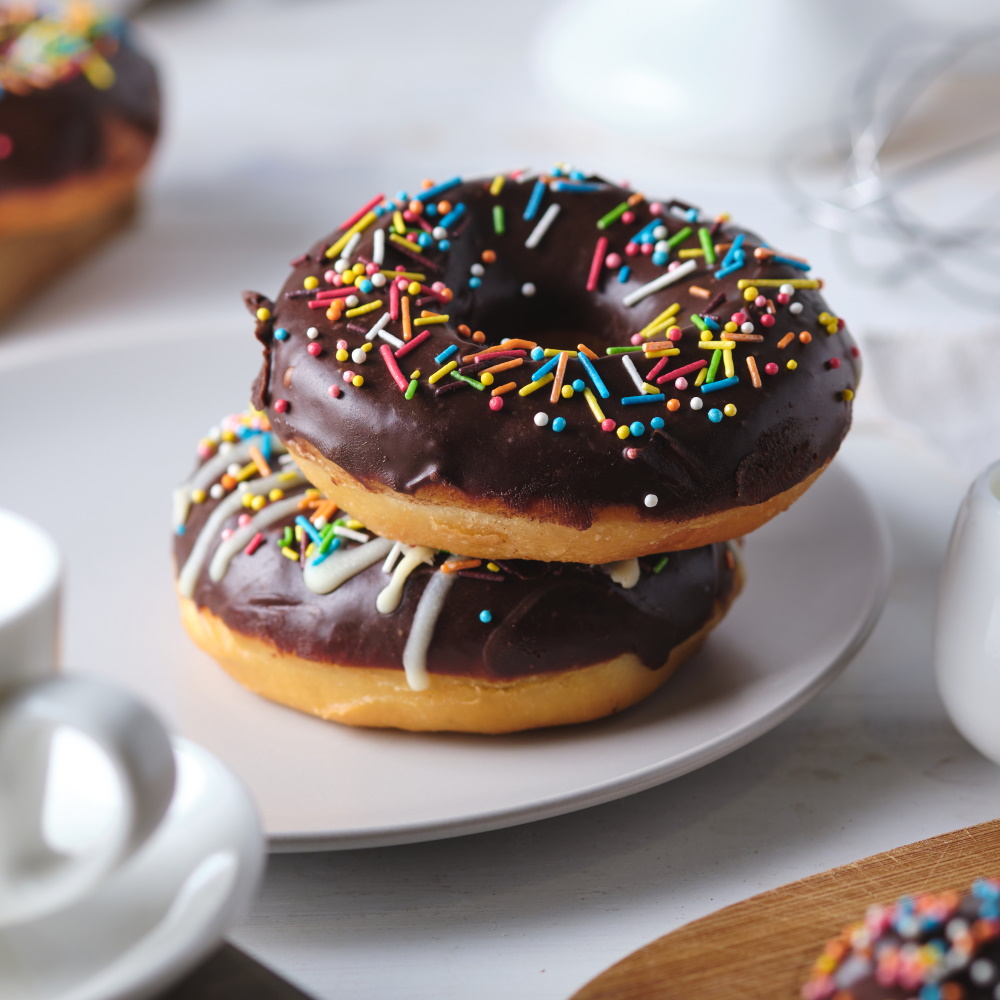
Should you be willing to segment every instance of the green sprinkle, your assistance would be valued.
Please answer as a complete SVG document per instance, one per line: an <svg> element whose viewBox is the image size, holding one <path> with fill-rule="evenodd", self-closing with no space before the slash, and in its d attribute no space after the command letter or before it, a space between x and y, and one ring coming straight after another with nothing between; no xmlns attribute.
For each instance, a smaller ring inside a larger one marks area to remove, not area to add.
<svg viewBox="0 0 1000 1000"><path fill-rule="evenodd" d="M714 350L712 359L707 370L706 382L710 383L714 381L722 356L722 350L719 349Z"/></svg>
<svg viewBox="0 0 1000 1000"><path fill-rule="evenodd" d="M606 348L606 355L616 355L626 353L641 352L643 349L641 345L637 346L618 346Z"/></svg>
<svg viewBox="0 0 1000 1000"><path fill-rule="evenodd" d="M717 260L709 229L705 227L701 227L698 231L699 238L705 257L706 263L711 265L715 264Z"/></svg>
<svg viewBox="0 0 1000 1000"><path fill-rule="evenodd" d="M493 207L493 220L494 230L497 235L504 235L505 231L504 218L504 208L498 204Z"/></svg>
<svg viewBox="0 0 1000 1000"><path fill-rule="evenodd" d="M654 566L653 571L657 574L661 572L665 568L669 561L669 555L662 555Z"/></svg>
<svg viewBox="0 0 1000 1000"><path fill-rule="evenodd" d="M469 377L453 371L450 374L452 378L458 379L468 383L480 391L484 390L487 387L482 383Z"/></svg>
<svg viewBox="0 0 1000 1000"><path fill-rule="evenodd" d="M671 248L684 241L687 237L691 235L692 231L691 227L686 226L679 231L667 240L666 242L669 248Z"/></svg>
<svg viewBox="0 0 1000 1000"><path fill-rule="evenodd" d="M708 326L700 316L696 314L692 314L691 319L695 326L701 331L705 331L710 330Z"/></svg>
<svg viewBox="0 0 1000 1000"><path fill-rule="evenodd" d="M628 201L621 203L601 218L597 223L597 228L601 230L605 229L622 216L629 208Z"/></svg>
<svg viewBox="0 0 1000 1000"><path fill-rule="evenodd" d="M415 394L418 386L418 382L416 379L412 379L409 384L403 396L408 400L411 400Z"/></svg>

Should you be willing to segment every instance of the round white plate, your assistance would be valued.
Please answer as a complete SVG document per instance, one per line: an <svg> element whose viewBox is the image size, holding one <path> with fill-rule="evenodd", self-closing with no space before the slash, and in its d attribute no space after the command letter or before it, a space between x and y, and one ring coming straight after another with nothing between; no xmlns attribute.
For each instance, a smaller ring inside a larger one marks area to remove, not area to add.
<svg viewBox="0 0 1000 1000"><path fill-rule="evenodd" d="M33 923L0 929L0 998L12 1000L139 1000L160 993L217 948L229 930L247 913L263 871L264 846L254 807L245 789L217 759L185 739L173 739L178 778L174 799L161 825L141 851L93 893L70 908ZM51 819L54 831L68 841L93 823L93 814L113 800L114 781L99 769L85 746L55 754L58 814Z"/></svg>
<svg viewBox="0 0 1000 1000"><path fill-rule="evenodd" d="M477 832L549 817L637 792L696 769L751 741L784 720L828 683L859 648L881 612L888 581L889 558L886 534L863 491L845 470L834 465L796 506L747 539L747 588L701 652L653 698L613 719L570 728L503 737L410 734L346 729L270 704L243 690L188 641L177 619L170 558L169 504L171 489L193 468L195 442L221 416L244 405L258 361L254 340L187 336L184 342L117 348L0 372L0 419L8 430L1 478L4 504L27 513L55 536L68 561L64 656L66 666L111 678L152 701L178 731L208 748L242 777L256 798L273 849L288 851L397 844Z"/></svg>

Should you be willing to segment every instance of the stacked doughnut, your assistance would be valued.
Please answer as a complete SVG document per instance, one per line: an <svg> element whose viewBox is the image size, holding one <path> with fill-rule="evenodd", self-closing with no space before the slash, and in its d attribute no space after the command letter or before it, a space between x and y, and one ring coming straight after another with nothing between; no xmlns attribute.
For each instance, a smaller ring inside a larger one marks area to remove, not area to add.
<svg viewBox="0 0 1000 1000"><path fill-rule="evenodd" d="M159 95L155 72L149 62L130 44L125 24L117 17L97 13L89 3L70 3L47 10L22 3L0 6L0 314L5 313L77 257L82 256L128 221L134 212L138 183L159 128Z"/></svg>
<svg viewBox="0 0 1000 1000"><path fill-rule="evenodd" d="M245 293L265 355L249 414L215 429L200 445L204 464L177 494L176 551L184 620L193 637L246 686L315 715L363 725L496 732L589 720L634 704L661 684L725 613L743 580L733 541L787 507L827 467L848 427L859 361L842 322L824 305L807 263L762 244L755 236L681 202L657 202L602 179L559 167L545 175L427 183L415 194L378 195L298 259L278 299Z"/></svg>

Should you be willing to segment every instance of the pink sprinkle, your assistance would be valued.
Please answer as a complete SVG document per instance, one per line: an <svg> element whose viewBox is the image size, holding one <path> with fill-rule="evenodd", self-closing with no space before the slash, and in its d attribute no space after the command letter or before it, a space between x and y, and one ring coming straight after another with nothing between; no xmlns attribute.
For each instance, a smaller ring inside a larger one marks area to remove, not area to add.
<svg viewBox="0 0 1000 1000"><path fill-rule="evenodd" d="M654 251L654 244L650 242L646 242L641 245L641 252L643 255L650 256Z"/></svg>
<svg viewBox="0 0 1000 1000"><path fill-rule="evenodd" d="M257 532L243 551L247 555L253 555L256 550L260 547L264 540L264 536L261 532Z"/></svg>
<svg viewBox="0 0 1000 1000"><path fill-rule="evenodd" d="M702 368L708 366L708 361L704 359L697 361L660 376L657 380L657 384L661 384L670 379L676 379L681 376L689 374Z"/></svg>
<svg viewBox="0 0 1000 1000"><path fill-rule="evenodd" d="M592 292L596 290L602 262L607 252L608 241L606 237L602 236L597 240L586 284L586 290Z"/></svg>
<svg viewBox="0 0 1000 1000"><path fill-rule="evenodd" d="M746 313L742 311L737 311L731 315L731 322L740 325L747 321L748 317Z"/></svg>
<svg viewBox="0 0 1000 1000"><path fill-rule="evenodd" d="M276 413L285 413L289 408L289 402L285 399L277 399L274 403L273 408Z"/></svg>
<svg viewBox="0 0 1000 1000"><path fill-rule="evenodd" d="M672 327L668 332L668 338L673 342L679 342L682 338L682 330L678 327Z"/></svg>
<svg viewBox="0 0 1000 1000"><path fill-rule="evenodd" d="M334 273L334 276L331 280L331 282L334 286L339 287L343 285L343 279L340 274Z"/></svg>
<svg viewBox="0 0 1000 1000"><path fill-rule="evenodd" d="M238 526L242 528L247 526L251 522L252 517L249 513L244 512L239 515L238 520Z"/></svg>
<svg viewBox="0 0 1000 1000"><path fill-rule="evenodd" d="M392 320L398 320L400 313L400 291L395 281L390 284L390 316Z"/></svg>
<svg viewBox="0 0 1000 1000"><path fill-rule="evenodd" d="M0 133L0 160L7 159L13 151L14 145L10 136L4 133Z"/></svg>
<svg viewBox="0 0 1000 1000"><path fill-rule="evenodd" d="M380 193L364 205L340 225L339 229L346 229L353 225L366 215L370 211L376 207L380 202L384 200L384 194Z"/></svg>
<svg viewBox="0 0 1000 1000"><path fill-rule="evenodd" d="M769 313L763 313L760 318L759 321L763 326L768 328L773 326L775 323L775 317Z"/></svg>
<svg viewBox="0 0 1000 1000"><path fill-rule="evenodd" d="M355 372L347 370L342 373L343 382L350 383L355 376Z"/></svg>
<svg viewBox="0 0 1000 1000"><path fill-rule="evenodd" d="M827 360L827 367L832 370L838 369L840 366L840 360L835 357Z"/></svg>
<svg viewBox="0 0 1000 1000"><path fill-rule="evenodd" d="M649 205L649 209L652 215L657 216L661 215L663 211L663 205L658 202L654 202Z"/></svg>
<svg viewBox="0 0 1000 1000"><path fill-rule="evenodd" d="M601 429L607 432L613 431L616 427L614 420L610 418L607 418L601 422Z"/></svg>
<svg viewBox="0 0 1000 1000"><path fill-rule="evenodd" d="M781 305L786 305L790 300L790 296L786 293L780 293L780 291L776 297L776 301Z"/></svg>
<svg viewBox="0 0 1000 1000"><path fill-rule="evenodd" d="M682 376L678 378L674 381L675 388L679 391L683 391L687 389L689 384L687 379Z"/></svg>
<svg viewBox="0 0 1000 1000"><path fill-rule="evenodd" d="M405 355L411 351L430 336L430 330L424 330L397 350L395 356L397 358Z"/></svg>
<svg viewBox="0 0 1000 1000"><path fill-rule="evenodd" d="M838 331L843 329L845 325L845 321L841 318L837 318L837 327Z"/></svg>
<svg viewBox="0 0 1000 1000"><path fill-rule="evenodd" d="M632 447L628 447L624 449L625 458L633 460L637 457L639 453L639 449Z"/></svg>
<svg viewBox="0 0 1000 1000"><path fill-rule="evenodd" d="M622 265L622 259L620 255L616 253L609 253L605 259L605 264L609 269L616 270Z"/></svg>
<svg viewBox="0 0 1000 1000"><path fill-rule="evenodd" d="M641 345L645 338L641 334L637 333L632 335L630 339L631 344L635 346Z"/></svg>
<svg viewBox="0 0 1000 1000"><path fill-rule="evenodd" d="M339 339L336 344L338 350L348 350L348 344L345 339Z"/></svg>
<svg viewBox="0 0 1000 1000"><path fill-rule="evenodd" d="M403 291L407 289L410 283L407 278L397 278L395 282L397 288L401 291Z"/></svg>
<svg viewBox="0 0 1000 1000"><path fill-rule="evenodd" d="M857 359L860 355L860 351L858 347L852 346L850 349L851 356Z"/></svg>
<svg viewBox="0 0 1000 1000"><path fill-rule="evenodd" d="M504 402L502 396L495 396L490 399L489 404L490 409L495 412L502 410L504 406Z"/></svg>
<svg viewBox="0 0 1000 1000"><path fill-rule="evenodd" d="M322 348L320 344L314 341L308 344L307 350L312 356L317 357L321 354Z"/></svg>
<svg viewBox="0 0 1000 1000"><path fill-rule="evenodd" d="M767 374L772 375L776 374L779 370L777 364L773 362L770 362L765 365L764 369Z"/></svg>
<svg viewBox="0 0 1000 1000"><path fill-rule="evenodd" d="M197 449L198 458L206 459L214 454L214 447L207 445L199 445Z"/></svg>
<svg viewBox="0 0 1000 1000"><path fill-rule="evenodd" d="M621 217L622 222L627 225L633 223L635 220L635 216L634 212L630 211L625 211Z"/></svg>
<svg viewBox="0 0 1000 1000"><path fill-rule="evenodd" d="M233 535L234 531L232 528L224 528L221 533L221 537L223 541L227 540Z"/></svg>
<svg viewBox="0 0 1000 1000"><path fill-rule="evenodd" d="M667 268L668 271L672 271L676 269L681 266L681 262L679 260L675 260L670 262Z"/></svg>
<svg viewBox="0 0 1000 1000"><path fill-rule="evenodd" d="M758 295L754 301L754 305L759 308L763 308L767 306L767 301L766 297L762 295Z"/></svg>
<svg viewBox="0 0 1000 1000"><path fill-rule="evenodd" d="M401 371L392 352L392 348L387 344L380 345L379 351L393 379L402 392L406 393L408 386L408 381Z"/></svg>
<svg viewBox="0 0 1000 1000"><path fill-rule="evenodd" d="M379 265L373 262L369 262L365 267L365 273L370 276L378 272L380 269Z"/></svg>
<svg viewBox="0 0 1000 1000"><path fill-rule="evenodd" d="M445 290L446 286L444 282L440 281L434 281L431 286L431 290L435 292L441 292Z"/></svg>
<svg viewBox="0 0 1000 1000"><path fill-rule="evenodd" d="M324 272L324 279L329 283L333 283L340 276L333 269L329 269Z"/></svg>
<svg viewBox="0 0 1000 1000"><path fill-rule="evenodd" d="M401 264L397 264L395 268L396 271L405 271L406 269L406 265Z"/></svg>
<svg viewBox="0 0 1000 1000"><path fill-rule="evenodd" d="M625 252L626 256L630 257L635 256L639 251L639 245L633 242L629 242L625 248Z"/></svg>
<svg viewBox="0 0 1000 1000"><path fill-rule="evenodd" d="M328 389L328 394L333 398L338 398L341 394L341 387L335 384L331 384Z"/></svg>
<svg viewBox="0 0 1000 1000"><path fill-rule="evenodd" d="M417 216L409 209L405 209L402 214L404 221L412 223L416 220Z"/></svg>

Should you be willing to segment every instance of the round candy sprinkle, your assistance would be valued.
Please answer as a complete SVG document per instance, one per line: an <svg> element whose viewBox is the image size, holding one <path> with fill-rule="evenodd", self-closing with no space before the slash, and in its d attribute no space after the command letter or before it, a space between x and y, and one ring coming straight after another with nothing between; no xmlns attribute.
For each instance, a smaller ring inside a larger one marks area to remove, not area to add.
<svg viewBox="0 0 1000 1000"><path fill-rule="evenodd" d="M353 308L357 306L360 301L358 297L354 295L350 295L345 298L345 303L348 308Z"/></svg>
<svg viewBox="0 0 1000 1000"><path fill-rule="evenodd" d="M265 307L259 307L256 311L256 318L262 322L266 321L271 318L271 313L269 309Z"/></svg>
<svg viewBox="0 0 1000 1000"><path fill-rule="evenodd" d="M687 389L689 384L687 379L682 376L675 380L674 384L675 388L679 391L683 391Z"/></svg>
<svg viewBox="0 0 1000 1000"><path fill-rule="evenodd" d="M786 368L789 370L794 370L798 367L798 363L794 359L790 359L786 364Z"/></svg>
<svg viewBox="0 0 1000 1000"><path fill-rule="evenodd" d="M355 375L351 380L351 384L357 387L361 387L364 383L364 378L360 375Z"/></svg>
<svg viewBox="0 0 1000 1000"><path fill-rule="evenodd" d="M624 449L624 455L626 459L630 460L634 460L640 453L640 449L633 447L628 447Z"/></svg>
<svg viewBox="0 0 1000 1000"><path fill-rule="evenodd" d="M477 288L481 286L482 282L480 278L474 276L469 279L468 283L469 287L473 288Z"/></svg>
<svg viewBox="0 0 1000 1000"><path fill-rule="evenodd" d="M492 614L489 610L485 609L479 613L479 619L482 623L487 624L492 621Z"/></svg>
<svg viewBox="0 0 1000 1000"><path fill-rule="evenodd" d="M278 413L285 413L289 408L289 402L284 398L275 400L273 408Z"/></svg>
<svg viewBox="0 0 1000 1000"><path fill-rule="evenodd" d="M366 278L358 282L358 286L361 291L367 294L373 291L374 286L372 282Z"/></svg>
<svg viewBox="0 0 1000 1000"><path fill-rule="evenodd" d="M274 334L274 338L279 341L284 341L289 338L289 334L286 328L275 328Z"/></svg>
<svg viewBox="0 0 1000 1000"><path fill-rule="evenodd" d="M350 383L355 376L354 372L350 370L345 370L342 374L342 378L345 383Z"/></svg>
<svg viewBox="0 0 1000 1000"><path fill-rule="evenodd" d="M605 418L601 423L601 429L606 432L610 432L615 430L615 423L613 419L609 418Z"/></svg>
<svg viewBox="0 0 1000 1000"><path fill-rule="evenodd" d="M521 287L521 294L528 297L534 296L537 290L535 285L530 282L526 282Z"/></svg>
<svg viewBox="0 0 1000 1000"><path fill-rule="evenodd" d="M650 420L650 425L654 430L663 428L665 426L665 422L662 417L655 417Z"/></svg>
<svg viewBox="0 0 1000 1000"><path fill-rule="evenodd" d="M793 285L786 283L779 286L778 293L784 295L789 298L794 297L796 289Z"/></svg>
<svg viewBox="0 0 1000 1000"><path fill-rule="evenodd" d="M765 313L760 316L759 321L765 328L771 328L775 323L775 317L769 313Z"/></svg>
<svg viewBox="0 0 1000 1000"><path fill-rule="evenodd" d="M647 494L644 499L644 503L647 508L655 507L658 503L658 497L654 494Z"/></svg>
<svg viewBox="0 0 1000 1000"><path fill-rule="evenodd" d="M620 440L624 440L630 436L630 430L628 426L623 424L617 427L616 433Z"/></svg>
<svg viewBox="0 0 1000 1000"><path fill-rule="evenodd" d="M543 427L547 425L549 421L549 417L547 413L540 411L534 415L534 422L536 426Z"/></svg>
<svg viewBox="0 0 1000 1000"><path fill-rule="evenodd" d="M808 331L802 331L799 335L799 339L801 343L806 344L811 343L812 339L812 334Z"/></svg>
<svg viewBox="0 0 1000 1000"><path fill-rule="evenodd" d="M471 265L470 270L471 274L481 277L485 274L485 269L483 265L479 263L475 263Z"/></svg>
<svg viewBox="0 0 1000 1000"><path fill-rule="evenodd" d="M605 266L612 270L616 270L622 265L622 257L617 253L609 253L605 259Z"/></svg>
<svg viewBox="0 0 1000 1000"><path fill-rule="evenodd" d="M489 405L490 409L496 412L501 410L504 406L504 402L502 396L496 396L490 398Z"/></svg>
<svg viewBox="0 0 1000 1000"><path fill-rule="evenodd" d="M735 416L737 412L737 409L735 405L730 403L723 406L723 412L726 416L731 417Z"/></svg>
<svg viewBox="0 0 1000 1000"><path fill-rule="evenodd" d="M488 249L483 251L481 255L481 259L486 263L491 263L495 262L496 258L496 253L492 250Z"/></svg>
<svg viewBox="0 0 1000 1000"><path fill-rule="evenodd" d="M835 357L829 359L825 365L830 369L838 369L840 366L840 360Z"/></svg>
<svg viewBox="0 0 1000 1000"><path fill-rule="evenodd" d="M777 364L773 362L768 362L764 367L765 372L770 375L773 375L777 373L779 369Z"/></svg>
<svg viewBox="0 0 1000 1000"><path fill-rule="evenodd" d="M303 282L303 287L309 291L318 287L319 281L317 277L313 276L307 276Z"/></svg>
<svg viewBox="0 0 1000 1000"><path fill-rule="evenodd" d="M357 364L363 364L367 359L367 355L365 351L360 348L356 348L351 353L351 359ZM313 347L319 345L309 345L310 354L315 352L311 351Z"/></svg>
<svg viewBox="0 0 1000 1000"><path fill-rule="evenodd" d="M707 415L710 421L714 423L719 423L723 417L723 412L716 408L713 408L709 410Z"/></svg>
<svg viewBox="0 0 1000 1000"><path fill-rule="evenodd" d="M703 408L704 402L702 398L698 396L694 396L690 401L690 406L692 410L699 410Z"/></svg>
<svg viewBox="0 0 1000 1000"><path fill-rule="evenodd" d="M318 337L319 333L318 329L315 327L309 327L306 332L307 337L311 340L314 340Z"/></svg>
<svg viewBox="0 0 1000 1000"><path fill-rule="evenodd" d="M634 421L629 426L629 430L631 434L638 437L645 433L645 425L639 421Z"/></svg>
<svg viewBox="0 0 1000 1000"><path fill-rule="evenodd" d="M575 393L575 391L572 385L563 385L560 391L561 396L566 399L569 399L573 397Z"/></svg>
<svg viewBox="0 0 1000 1000"><path fill-rule="evenodd" d="M573 391L582 393L586 389L586 384L580 379L575 379L572 384Z"/></svg>
<svg viewBox="0 0 1000 1000"><path fill-rule="evenodd" d="M654 252L651 259L653 264L657 266L662 266L666 265L668 261L668 257L666 253L658 252Z"/></svg>
<svg viewBox="0 0 1000 1000"><path fill-rule="evenodd" d="M800 302L793 302L789 307L789 312L795 315L799 314L803 311L804 305Z"/></svg>
<svg viewBox="0 0 1000 1000"><path fill-rule="evenodd" d="M552 422L552 430L556 432L560 432L566 427L566 419L560 416L553 419Z"/></svg>
<svg viewBox="0 0 1000 1000"><path fill-rule="evenodd" d="M532 360L539 361L544 359L544 351L541 347L536 347L531 350L530 356Z"/></svg>
<svg viewBox="0 0 1000 1000"><path fill-rule="evenodd" d="M321 354L322 350L321 345L317 342L313 342L308 345L307 350L310 355L317 357Z"/></svg>
<svg viewBox="0 0 1000 1000"><path fill-rule="evenodd" d="M680 407L680 401L675 398L672 398L665 403L668 410L672 412L676 412Z"/></svg>

